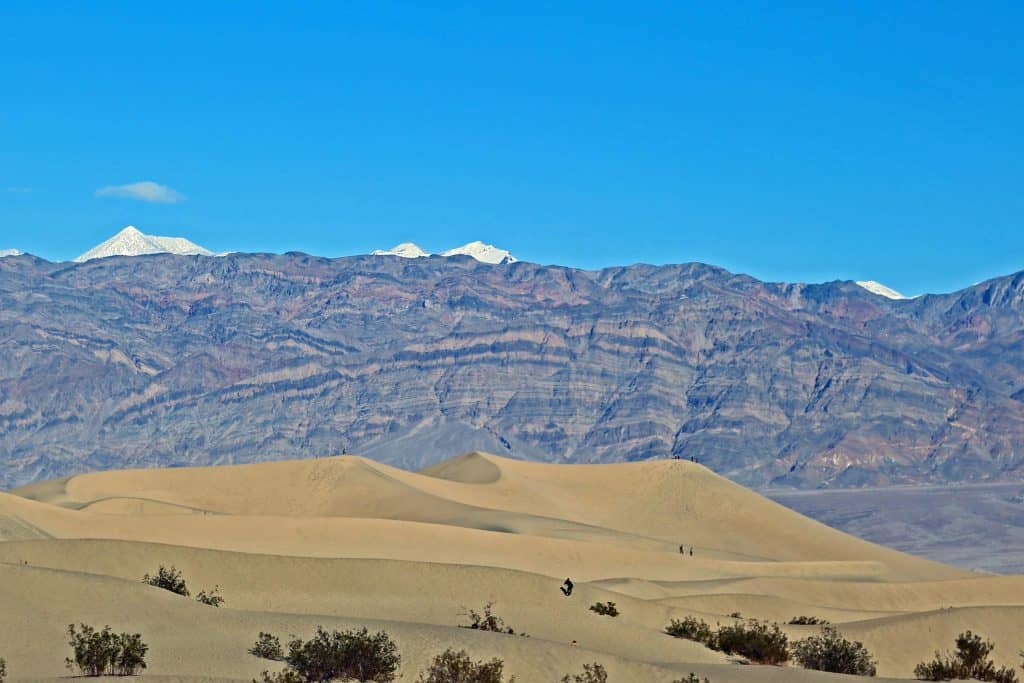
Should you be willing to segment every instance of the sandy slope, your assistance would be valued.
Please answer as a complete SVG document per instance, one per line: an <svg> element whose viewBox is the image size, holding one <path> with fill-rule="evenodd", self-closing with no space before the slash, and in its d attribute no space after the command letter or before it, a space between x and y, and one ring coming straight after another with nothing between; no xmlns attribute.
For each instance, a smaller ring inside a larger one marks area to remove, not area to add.
<svg viewBox="0 0 1024 683"><path fill-rule="evenodd" d="M692 614L723 622L731 612L782 621L802 613L825 617L870 646L884 675L908 678L915 663L950 644L956 633L969 627L996 640L1001 663L1017 663L1016 650L1024 644L1024 578L976 575L865 543L802 517L689 462L671 461L589 466L541 465L470 453L416 474L353 457L210 468L104 472L35 484L0 496L0 649L14 680L63 676L64 627L74 620L142 632L152 647L148 677L249 680L268 664L245 653L259 631L307 634L317 625L386 628L398 642L404 657L403 680L411 681L432 655L448 646L464 647L478 657L502 656L519 681L554 681L587 661L601 661L615 681L667 681L693 670L719 682L828 680L836 677L790 668L739 666L723 655L661 633L670 619ZM229 605L216 610L144 585L138 579L161 563L181 567L194 590L218 584ZM487 603L529 639L458 629L466 610ZM621 617L600 617L586 608L595 601L616 601ZM556 589L567 574L578 583L575 594L566 600ZM814 627L786 627L795 638L812 632ZM680 544L696 547L694 557L677 553Z"/></svg>

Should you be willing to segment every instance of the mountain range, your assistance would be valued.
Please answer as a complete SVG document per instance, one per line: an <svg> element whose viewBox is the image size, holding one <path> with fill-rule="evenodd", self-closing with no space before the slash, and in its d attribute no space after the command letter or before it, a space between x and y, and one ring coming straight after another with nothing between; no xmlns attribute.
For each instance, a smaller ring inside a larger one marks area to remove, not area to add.
<svg viewBox="0 0 1024 683"><path fill-rule="evenodd" d="M54 264L28 255L0 259L0 486L93 469L223 463L356 452L406 467L418 467L476 447L515 457L554 462L599 462L671 457L694 458L741 483L808 488L1020 479L1024 473L1024 273L998 278L954 293L903 300L876 295L852 282L809 284L768 283L708 265L632 266L590 271L520 262L493 266L468 258L325 258L293 254L229 254L219 258L160 255Z"/></svg>
<svg viewBox="0 0 1024 683"><path fill-rule="evenodd" d="M79 263L95 259L116 256L139 256L163 253L183 255L223 256L225 254L217 254L183 237L165 237L145 234L134 226L129 225L107 240L81 254L72 261ZM464 245L441 252L440 256L447 257L465 255L483 263L496 264L512 263L516 260L509 251L478 241L474 241ZM397 256L405 258L428 257L432 255L414 243L406 242L387 250L374 250L371 255L380 256ZM0 257L6 256L21 255L19 250L0 250Z"/></svg>
<svg viewBox="0 0 1024 683"><path fill-rule="evenodd" d="M110 238L75 258L74 263L113 256L138 256L162 253L185 255L223 256L226 254L217 254L182 237L163 237L144 234L134 226L129 225ZM516 258L507 250L479 241L473 241L458 247L440 252L439 256L448 257L464 255L469 256L480 262L498 265L517 262ZM405 258L420 258L434 255L412 242L403 242L389 249L371 251L372 256L395 256ZM875 294L897 300L910 298L876 281L868 280L854 283ZM0 257L22 255L21 251L13 249L0 250Z"/></svg>

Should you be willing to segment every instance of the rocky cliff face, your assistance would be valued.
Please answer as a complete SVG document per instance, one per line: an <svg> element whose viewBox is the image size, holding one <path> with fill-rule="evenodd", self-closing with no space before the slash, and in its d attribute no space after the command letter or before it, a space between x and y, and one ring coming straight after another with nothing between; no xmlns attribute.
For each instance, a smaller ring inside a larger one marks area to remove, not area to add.
<svg viewBox="0 0 1024 683"><path fill-rule="evenodd" d="M0 260L0 487L97 468L224 463L356 452L413 468L474 448L546 461L579 462L690 456L743 483L806 487L1024 478L1024 272L952 294L897 301L871 294L853 283L771 284L702 264L622 267L593 272L523 263L487 266L467 257L407 259L369 256L330 260L302 255L235 255L219 258L160 255L56 265L24 255Z"/></svg>

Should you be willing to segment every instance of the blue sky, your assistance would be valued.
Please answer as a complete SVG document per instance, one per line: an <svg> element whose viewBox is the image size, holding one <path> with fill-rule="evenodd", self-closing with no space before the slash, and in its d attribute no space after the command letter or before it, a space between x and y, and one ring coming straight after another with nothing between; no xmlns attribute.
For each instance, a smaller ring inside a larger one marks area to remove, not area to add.
<svg viewBox="0 0 1024 683"><path fill-rule="evenodd" d="M436 251L478 238L508 248L521 259L593 268L620 263L705 261L770 280L876 279L907 293L952 290L988 277L1024 269L1024 29L1024 5L1018 2L600 3L397 3L47 3L0 3L0 248L18 248L52 259L71 258L130 223L151 234L182 235L214 250L306 251L331 256L361 253L409 239ZM146 201L99 190L149 180L177 192L176 201Z"/></svg>

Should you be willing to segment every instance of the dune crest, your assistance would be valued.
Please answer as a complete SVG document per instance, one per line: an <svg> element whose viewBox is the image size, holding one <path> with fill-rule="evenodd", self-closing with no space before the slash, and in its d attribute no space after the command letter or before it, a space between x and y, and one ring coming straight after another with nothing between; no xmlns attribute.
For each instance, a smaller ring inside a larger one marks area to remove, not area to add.
<svg viewBox="0 0 1024 683"><path fill-rule="evenodd" d="M477 484L495 483L501 478L502 472L501 468L489 459L487 454L475 451L440 462L435 465L420 470L420 474L455 482Z"/></svg>

